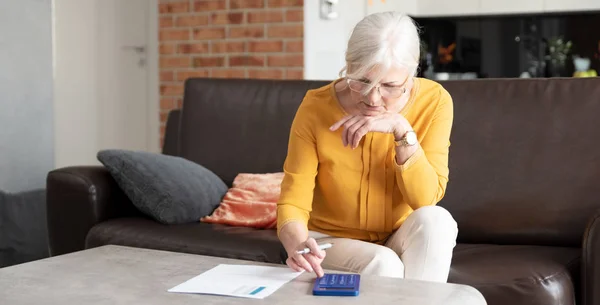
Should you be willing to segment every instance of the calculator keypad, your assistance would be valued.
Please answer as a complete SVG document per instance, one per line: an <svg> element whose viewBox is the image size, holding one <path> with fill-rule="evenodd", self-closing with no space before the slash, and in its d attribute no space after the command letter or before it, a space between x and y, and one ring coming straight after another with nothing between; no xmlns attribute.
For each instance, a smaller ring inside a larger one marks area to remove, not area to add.
<svg viewBox="0 0 600 305"><path fill-rule="evenodd" d="M352 288L354 287L356 275L350 274L327 274L319 280L319 286L323 288Z"/></svg>

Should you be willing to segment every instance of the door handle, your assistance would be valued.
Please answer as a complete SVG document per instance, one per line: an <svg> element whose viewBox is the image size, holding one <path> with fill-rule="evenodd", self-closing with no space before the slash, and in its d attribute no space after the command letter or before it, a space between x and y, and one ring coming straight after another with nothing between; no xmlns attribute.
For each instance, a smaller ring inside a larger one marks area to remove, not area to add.
<svg viewBox="0 0 600 305"><path fill-rule="evenodd" d="M126 50L132 50L139 54L145 53L146 49L146 47L144 46L123 46L122 48Z"/></svg>
<svg viewBox="0 0 600 305"><path fill-rule="evenodd" d="M127 50L133 50L135 53L140 54L140 55L145 53L146 49L146 47L144 46L123 46L122 49ZM146 60L143 55L139 60L138 62L138 66L142 67L145 66L146 62Z"/></svg>

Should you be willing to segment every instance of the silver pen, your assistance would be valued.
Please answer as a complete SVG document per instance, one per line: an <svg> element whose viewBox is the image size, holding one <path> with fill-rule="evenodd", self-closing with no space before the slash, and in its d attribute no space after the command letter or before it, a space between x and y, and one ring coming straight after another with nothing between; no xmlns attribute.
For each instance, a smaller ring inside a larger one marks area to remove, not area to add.
<svg viewBox="0 0 600 305"><path fill-rule="evenodd" d="M331 243L326 243L324 244L318 245L319 249L324 250L332 247L334 245ZM297 251L297 254L304 255L302 254L307 254L311 252L309 248L305 248L302 250Z"/></svg>

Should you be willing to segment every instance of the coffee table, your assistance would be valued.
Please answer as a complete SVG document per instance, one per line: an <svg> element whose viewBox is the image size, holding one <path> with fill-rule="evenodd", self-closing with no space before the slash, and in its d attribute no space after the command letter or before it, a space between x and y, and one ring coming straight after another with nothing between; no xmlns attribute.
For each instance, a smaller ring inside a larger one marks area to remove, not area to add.
<svg viewBox="0 0 600 305"><path fill-rule="evenodd" d="M119 246L105 246L0 269L0 304L142 304L146 305L159 304L230 305L239 304L289 304L293 305L322 304L392 304L396 305L409 304L442 304L481 305L486 304L485 299L476 289L466 285L447 284L369 276L362 276L361 283L360 297L319 297L311 295L311 289L315 278L314 274L305 273L285 285L273 294L263 300L207 295L169 293L167 290L219 264L240 264L271 265L255 262Z"/></svg>

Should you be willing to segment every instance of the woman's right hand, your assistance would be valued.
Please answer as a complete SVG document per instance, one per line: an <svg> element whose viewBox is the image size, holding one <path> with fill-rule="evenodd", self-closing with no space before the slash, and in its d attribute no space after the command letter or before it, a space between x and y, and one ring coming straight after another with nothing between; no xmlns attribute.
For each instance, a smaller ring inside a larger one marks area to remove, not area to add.
<svg viewBox="0 0 600 305"><path fill-rule="evenodd" d="M324 259L326 255L325 251L318 248L318 245L314 238L308 238L307 240L296 247L289 250L287 250L288 256L286 263L289 267L297 272L304 270L308 272L312 272L314 271L319 278L323 276L324 272L321 266L321 264ZM305 254L299 254L296 252L305 249L303 248L309 248L312 252Z"/></svg>

